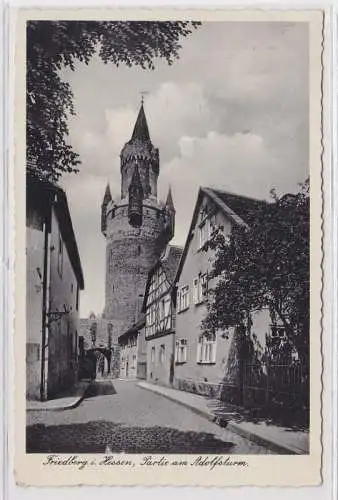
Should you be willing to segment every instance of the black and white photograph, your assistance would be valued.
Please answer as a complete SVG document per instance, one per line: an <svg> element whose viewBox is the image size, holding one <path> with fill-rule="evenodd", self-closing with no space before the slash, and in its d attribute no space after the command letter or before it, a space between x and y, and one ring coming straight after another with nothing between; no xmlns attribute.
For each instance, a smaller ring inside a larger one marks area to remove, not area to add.
<svg viewBox="0 0 338 500"><path fill-rule="evenodd" d="M123 457L140 456L136 466L164 465L173 455L182 455L190 466L209 465L209 469L230 465L249 465L239 456L311 455L320 451L311 431L319 416L310 419L312 404L320 414L317 395L310 399L312 377L320 377L319 330L313 333L310 320L310 281L320 274L319 266L312 275L310 235L314 204L319 201L320 153L312 159L313 145L320 144L313 134L312 82L311 21L253 16L249 19L151 19L27 18L25 36L25 226L25 331L20 344L25 350L25 456L43 456L42 465L58 467L61 462L86 470L85 455L98 454L102 466L116 461L123 465ZM313 375L313 356L319 356L318 373Z"/></svg>

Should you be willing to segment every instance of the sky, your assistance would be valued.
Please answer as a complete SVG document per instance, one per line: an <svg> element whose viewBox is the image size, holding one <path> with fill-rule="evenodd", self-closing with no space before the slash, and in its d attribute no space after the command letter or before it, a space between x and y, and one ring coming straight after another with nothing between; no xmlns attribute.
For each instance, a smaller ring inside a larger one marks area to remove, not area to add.
<svg viewBox="0 0 338 500"><path fill-rule="evenodd" d="M80 317L86 317L92 311L99 315L104 307L105 267L105 240L100 231L100 207L108 181L114 199L120 194L120 152L125 142L130 139L139 108L142 91L147 91L144 106L152 141L160 153L159 198L165 199L170 184L176 211L175 244L184 245L193 211L199 186L210 186L261 199L268 199L272 187L280 194L296 191L299 183L304 181L308 175L308 35L306 23L264 22L208 22L181 41L180 59L169 67L165 61L157 60L155 71L121 67L103 63L96 55L88 65L79 62L73 71L64 69L61 76L71 84L74 95L76 115L70 119L70 142L81 158L80 173L66 176L62 182L67 194L85 278L85 289L81 295Z"/></svg>

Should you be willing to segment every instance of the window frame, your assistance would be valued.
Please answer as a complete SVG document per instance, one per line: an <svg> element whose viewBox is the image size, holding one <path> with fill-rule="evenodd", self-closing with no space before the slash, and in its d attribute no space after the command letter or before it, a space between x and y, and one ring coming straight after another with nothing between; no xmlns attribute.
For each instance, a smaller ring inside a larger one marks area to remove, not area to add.
<svg viewBox="0 0 338 500"><path fill-rule="evenodd" d="M178 295L179 300L178 303L179 306L177 312L182 312L190 308L190 288L189 284L180 287Z"/></svg>
<svg viewBox="0 0 338 500"><path fill-rule="evenodd" d="M159 353L159 364L162 365L164 364L165 360L165 344L161 344L160 346Z"/></svg>
<svg viewBox="0 0 338 500"><path fill-rule="evenodd" d="M196 277L193 280L193 302L196 306L206 301L208 290L208 275L205 271L205 273L201 273Z"/></svg>
<svg viewBox="0 0 338 500"><path fill-rule="evenodd" d="M198 337L197 350L197 364L215 364L217 357L217 338L216 334L212 333L208 334L203 333ZM207 337L212 337L210 338Z"/></svg>
<svg viewBox="0 0 338 500"><path fill-rule="evenodd" d="M180 338L175 340L175 364L183 364L187 362L187 347L188 345L187 338Z"/></svg>

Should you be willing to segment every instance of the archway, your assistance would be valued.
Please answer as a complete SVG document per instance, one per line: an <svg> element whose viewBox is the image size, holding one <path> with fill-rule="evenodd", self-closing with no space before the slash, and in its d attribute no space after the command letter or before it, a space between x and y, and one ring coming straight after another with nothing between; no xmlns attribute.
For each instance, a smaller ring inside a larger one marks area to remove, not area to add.
<svg viewBox="0 0 338 500"><path fill-rule="evenodd" d="M106 348L99 348L93 348L85 351L85 354L83 360L83 364L81 368L82 378L91 378L89 379L103 378L107 377L110 373L111 354L110 350Z"/></svg>
<svg viewBox="0 0 338 500"><path fill-rule="evenodd" d="M92 349L87 352L92 352L96 359L95 370L95 378L104 378L108 376L110 372L111 353L109 349L102 347L97 347Z"/></svg>

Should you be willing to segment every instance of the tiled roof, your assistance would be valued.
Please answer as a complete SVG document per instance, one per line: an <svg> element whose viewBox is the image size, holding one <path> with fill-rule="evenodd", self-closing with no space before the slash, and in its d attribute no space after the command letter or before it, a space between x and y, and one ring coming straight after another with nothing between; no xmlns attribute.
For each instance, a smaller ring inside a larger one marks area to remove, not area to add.
<svg viewBox="0 0 338 500"><path fill-rule="evenodd" d="M126 331L118 337L118 341L120 342L125 340L126 339L130 336L133 335L143 328L145 325L145 315L143 314L141 314L137 322L133 325Z"/></svg>
<svg viewBox="0 0 338 500"><path fill-rule="evenodd" d="M210 191L226 205L246 223L249 224L255 215L266 203L266 202L262 200L258 200L241 195L231 193L221 190L211 188L207 188L207 191Z"/></svg>
<svg viewBox="0 0 338 500"><path fill-rule="evenodd" d="M165 256L161 260L161 264L166 274L168 281L172 284L174 280L182 253L183 253L183 247L173 245L169 245L169 249Z"/></svg>
<svg viewBox="0 0 338 500"><path fill-rule="evenodd" d="M202 200L204 196L209 197L220 209L220 210L230 218L233 224L249 227L255 217L261 208L265 206L267 202L263 200L258 200L241 195L231 193L218 189L202 187L199 190L188 234L181 258L179 263L174 281L178 281L182 270L191 240L191 235L197 220L198 215Z"/></svg>

